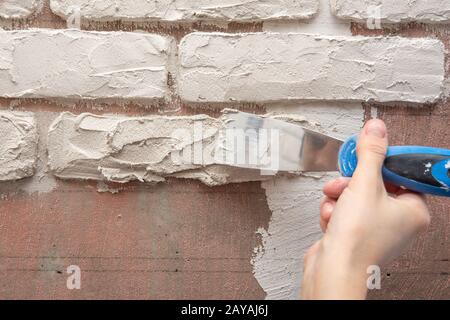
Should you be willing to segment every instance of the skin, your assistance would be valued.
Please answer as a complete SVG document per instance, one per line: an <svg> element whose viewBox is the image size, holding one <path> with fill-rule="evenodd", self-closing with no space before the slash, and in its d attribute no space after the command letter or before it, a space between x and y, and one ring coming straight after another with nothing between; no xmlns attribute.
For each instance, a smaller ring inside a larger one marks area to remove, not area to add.
<svg viewBox="0 0 450 320"><path fill-rule="evenodd" d="M403 253L415 238L428 227L431 220L424 196L402 189L384 184L381 171L388 145L387 130L383 121L375 119L367 122L360 134L357 147L358 165L352 178L341 178L328 182L323 189L324 196L320 208L320 224L324 236L310 248L304 258L304 274L302 286L302 299L365 299L367 294L368 267L372 265L382 266L396 258Z"/></svg>

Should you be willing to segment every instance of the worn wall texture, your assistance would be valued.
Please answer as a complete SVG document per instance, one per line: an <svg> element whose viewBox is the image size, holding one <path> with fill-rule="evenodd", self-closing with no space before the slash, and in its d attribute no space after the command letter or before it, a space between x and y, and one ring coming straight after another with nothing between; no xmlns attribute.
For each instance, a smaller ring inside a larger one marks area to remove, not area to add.
<svg viewBox="0 0 450 320"><path fill-rule="evenodd" d="M193 163L179 168L167 159L170 155L196 142L188 136L172 139L171 132L182 127L190 133L197 123L213 131L203 139L213 144L223 107L262 114L281 115L309 127L342 139L359 130L365 120L375 116L387 121L391 144L423 144L449 148L450 92L450 1L263 0L259 1L165 1L5 0L0 2L0 101L0 281L0 298L66 298L70 299L135 298L297 299L301 288L303 254L321 235L317 219L322 184L337 173L277 176L261 176L253 171L234 170L214 163ZM369 298L428 298L435 299L450 298L449 285L449 199L429 197L432 219L431 227L405 255L383 269L382 289L369 292ZM68 266L81 267L81 289L69 290L66 285Z"/></svg>

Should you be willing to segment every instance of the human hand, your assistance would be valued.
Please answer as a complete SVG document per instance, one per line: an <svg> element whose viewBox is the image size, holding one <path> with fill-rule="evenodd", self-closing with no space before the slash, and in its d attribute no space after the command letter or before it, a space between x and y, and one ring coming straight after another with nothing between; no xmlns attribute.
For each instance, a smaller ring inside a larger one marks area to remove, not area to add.
<svg viewBox="0 0 450 320"><path fill-rule="evenodd" d="M302 286L302 296L306 299L365 299L367 292L367 268L371 265L383 265L399 256L417 236L422 231L429 225L430 219L424 196L397 187L385 186L381 172L388 144L386 125L380 120L370 120L362 130L357 145L358 166L352 178L339 178L326 184L323 189L325 196L320 205L320 225L324 234L323 238L313 245L305 255L304 264L304 274Z"/></svg>

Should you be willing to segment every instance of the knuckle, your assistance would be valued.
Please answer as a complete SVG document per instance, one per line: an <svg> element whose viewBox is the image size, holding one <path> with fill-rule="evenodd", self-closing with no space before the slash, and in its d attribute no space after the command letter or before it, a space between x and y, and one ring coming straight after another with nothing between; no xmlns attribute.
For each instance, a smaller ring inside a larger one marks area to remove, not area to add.
<svg viewBox="0 0 450 320"><path fill-rule="evenodd" d="M412 212L411 212L417 229L421 231L426 230L429 226L431 222L431 217L427 206L423 199L419 196L416 197L412 199L411 198L410 207Z"/></svg>
<svg viewBox="0 0 450 320"><path fill-rule="evenodd" d="M362 154L364 152L368 152L372 154L376 155L380 157L385 157L386 150L386 146L376 143L369 141L367 141L367 142L359 144L357 147L357 152L358 154Z"/></svg>

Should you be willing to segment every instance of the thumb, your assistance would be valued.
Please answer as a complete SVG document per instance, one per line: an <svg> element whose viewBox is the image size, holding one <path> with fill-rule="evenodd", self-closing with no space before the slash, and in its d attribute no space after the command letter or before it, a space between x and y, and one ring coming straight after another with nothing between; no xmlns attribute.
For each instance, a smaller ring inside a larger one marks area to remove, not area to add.
<svg viewBox="0 0 450 320"><path fill-rule="evenodd" d="M387 150L388 145L387 130L383 121L378 119L373 119L368 121L362 130L358 140L356 151L357 152L358 162L352 181L356 188L368 188L383 187L382 168Z"/></svg>

